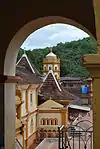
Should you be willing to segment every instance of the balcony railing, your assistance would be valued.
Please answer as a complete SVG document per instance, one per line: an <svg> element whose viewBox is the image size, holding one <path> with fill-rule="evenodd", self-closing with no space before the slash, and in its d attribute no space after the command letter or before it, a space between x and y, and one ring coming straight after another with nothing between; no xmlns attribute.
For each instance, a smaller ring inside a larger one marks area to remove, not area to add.
<svg viewBox="0 0 100 149"><path fill-rule="evenodd" d="M65 126L58 127L58 149L93 149L93 126L91 122L90 121L90 125L88 125L85 123L84 123L85 121L82 121L82 122L75 124L77 125L72 125L68 127L63 127ZM82 123L86 124L84 125L83 126L87 126L85 127L87 128L83 127L82 126ZM87 122L89 123L89 121L86 121ZM90 127L87 127L88 126Z"/></svg>
<svg viewBox="0 0 100 149"><path fill-rule="evenodd" d="M20 142L19 142L17 138L15 140L15 146L16 144L15 148L18 149L24 149Z"/></svg>

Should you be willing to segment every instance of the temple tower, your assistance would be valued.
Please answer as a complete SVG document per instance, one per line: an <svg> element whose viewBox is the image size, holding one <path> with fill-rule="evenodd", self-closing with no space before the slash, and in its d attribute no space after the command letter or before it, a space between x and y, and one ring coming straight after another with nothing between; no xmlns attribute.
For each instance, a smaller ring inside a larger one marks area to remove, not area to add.
<svg viewBox="0 0 100 149"><path fill-rule="evenodd" d="M57 57L53 52L51 47L50 52L47 56L46 54L46 56L43 60L43 75L44 75L48 74L49 70L52 70L54 74L58 81L59 79L60 81L60 58L57 58Z"/></svg>

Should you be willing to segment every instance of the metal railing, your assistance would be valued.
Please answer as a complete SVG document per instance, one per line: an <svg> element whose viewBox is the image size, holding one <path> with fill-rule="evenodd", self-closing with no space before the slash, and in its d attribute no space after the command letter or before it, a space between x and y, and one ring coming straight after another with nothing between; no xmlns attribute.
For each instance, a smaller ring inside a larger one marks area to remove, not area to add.
<svg viewBox="0 0 100 149"><path fill-rule="evenodd" d="M59 125L58 130L58 149L93 149L93 128L92 124L87 127L86 129L84 128L80 125L79 124L83 123L81 122L79 123L75 124L77 125L72 125L68 127L61 126L61 128Z"/></svg>
<svg viewBox="0 0 100 149"><path fill-rule="evenodd" d="M15 139L16 145L16 149L25 149L23 147L17 138Z"/></svg>

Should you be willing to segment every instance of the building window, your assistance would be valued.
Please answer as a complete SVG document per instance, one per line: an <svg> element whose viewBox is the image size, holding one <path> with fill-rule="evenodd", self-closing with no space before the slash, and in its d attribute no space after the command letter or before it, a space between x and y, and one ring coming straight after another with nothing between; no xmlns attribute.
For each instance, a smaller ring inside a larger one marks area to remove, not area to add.
<svg viewBox="0 0 100 149"><path fill-rule="evenodd" d="M51 125L53 125L53 119L51 119Z"/></svg>
<svg viewBox="0 0 100 149"><path fill-rule="evenodd" d="M30 104L32 107L33 103L33 96L31 92L30 97Z"/></svg>
<svg viewBox="0 0 100 149"><path fill-rule="evenodd" d="M45 120L43 119L42 121L42 125L45 125Z"/></svg>
<svg viewBox="0 0 100 149"><path fill-rule="evenodd" d="M49 70L52 70L52 66L51 63L48 67Z"/></svg>
<svg viewBox="0 0 100 149"><path fill-rule="evenodd" d="M49 119L47 119L47 125L49 125Z"/></svg>
<svg viewBox="0 0 100 149"><path fill-rule="evenodd" d="M57 71L57 66L55 66L55 71Z"/></svg>
<svg viewBox="0 0 100 149"><path fill-rule="evenodd" d="M49 70L51 70L51 66L49 66Z"/></svg>
<svg viewBox="0 0 100 149"><path fill-rule="evenodd" d="M41 125L58 125L58 119L54 118L54 119L49 118L51 119L46 118L42 118L41 121Z"/></svg>
<svg viewBox="0 0 100 149"><path fill-rule="evenodd" d="M45 125L45 119L41 119L41 125Z"/></svg>
<svg viewBox="0 0 100 149"><path fill-rule="evenodd" d="M55 125L58 125L58 121L59 120L55 119Z"/></svg>

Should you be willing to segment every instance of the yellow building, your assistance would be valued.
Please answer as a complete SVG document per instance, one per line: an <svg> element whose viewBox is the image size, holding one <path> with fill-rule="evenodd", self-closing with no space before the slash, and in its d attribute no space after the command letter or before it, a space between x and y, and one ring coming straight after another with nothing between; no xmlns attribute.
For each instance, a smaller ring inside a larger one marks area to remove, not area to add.
<svg viewBox="0 0 100 149"><path fill-rule="evenodd" d="M35 139L36 139L37 117L38 109L37 104L38 106L38 96L37 91L38 93L38 88L41 82L41 77L38 72L31 63L28 58L26 54L24 54L21 58L16 65L16 76L18 76L22 78L22 80L19 85L18 83L16 86L16 147L21 146L24 148L28 148L33 144Z"/></svg>
<svg viewBox="0 0 100 149"><path fill-rule="evenodd" d="M40 141L47 137L57 137L58 133L58 126L61 125L61 126L64 125L66 126L68 121L68 105L71 104L72 100L77 99L77 97L69 92L63 88L61 86L55 76L53 71L51 70L50 69L39 89L39 97L38 101L39 107L38 106L39 111L38 116L38 129L37 136L38 140L40 137Z"/></svg>
<svg viewBox="0 0 100 149"><path fill-rule="evenodd" d="M39 135L38 138L39 140L39 136L41 140L42 139L43 139L47 137L57 137L58 133L58 125L60 126L65 125L66 127L67 123L67 116L68 116L67 112L67 108L63 108L65 107L63 105L56 102L50 99L37 107L39 108L38 119L38 130L40 133L40 137Z"/></svg>
<svg viewBox="0 0 100 149"><path fill-rule="evenodd" d="M51 49L49 54L45 56L47 57L43 59L43 75L44 75L48 74L49 70L52 70L57 79L60 80L60 58L56 58L58 57L52 52L52 49Z"/></svg>

